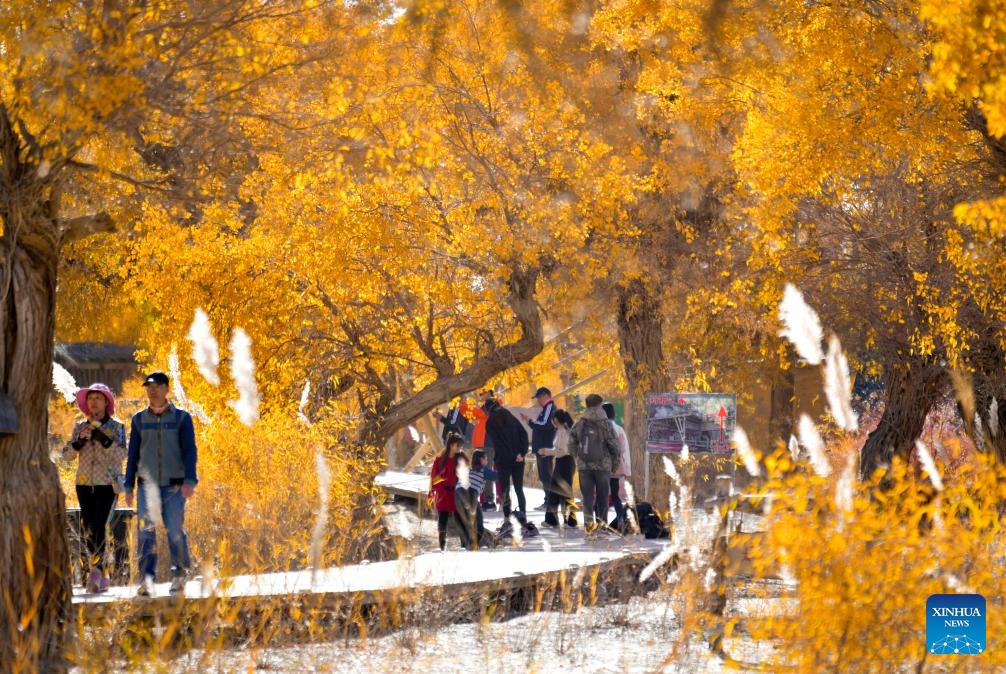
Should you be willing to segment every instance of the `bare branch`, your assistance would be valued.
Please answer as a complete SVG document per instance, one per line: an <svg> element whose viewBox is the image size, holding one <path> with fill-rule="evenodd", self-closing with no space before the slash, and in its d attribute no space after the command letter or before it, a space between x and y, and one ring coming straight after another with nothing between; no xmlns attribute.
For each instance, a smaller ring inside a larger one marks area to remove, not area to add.
<svg viewBox="0 0 1006 674"><path fill-rule="evenodd" d="M59 228L61 235L60 240L62 245L99 233L111 232L115 230L115 224L112 218L106 212L98 213L60 221Z"/></svg>

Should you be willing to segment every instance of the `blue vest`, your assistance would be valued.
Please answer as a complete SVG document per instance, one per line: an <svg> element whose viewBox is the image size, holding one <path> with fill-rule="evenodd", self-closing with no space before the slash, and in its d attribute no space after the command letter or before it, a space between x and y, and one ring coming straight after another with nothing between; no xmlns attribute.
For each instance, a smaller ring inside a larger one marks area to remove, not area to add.
<svg viewBox="0 0 1006 674"><path fill-rule="evenodd" d="M185 472L179 439L179 425L187 412L181 411L172 405L160 416L155 415L148 408L136 414L134 424L137 420L141 435L137 476L145 481L150 481L162 486L169 486L173 480L178 483L184 479Z"/></svg>

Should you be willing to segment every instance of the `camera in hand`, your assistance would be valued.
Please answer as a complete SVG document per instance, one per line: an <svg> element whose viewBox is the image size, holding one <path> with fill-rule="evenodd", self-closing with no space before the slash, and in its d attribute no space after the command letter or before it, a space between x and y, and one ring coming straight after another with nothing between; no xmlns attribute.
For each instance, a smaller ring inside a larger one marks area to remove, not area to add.
<svg viewBox="0 0 1006 674"><path fill-rule="evenodd" d="M93 420L90 423L93 430L91 432L91 440L98 443L104 447L108 447L112 444L113 440L100 429L102 425L99 421Z"/></svg>

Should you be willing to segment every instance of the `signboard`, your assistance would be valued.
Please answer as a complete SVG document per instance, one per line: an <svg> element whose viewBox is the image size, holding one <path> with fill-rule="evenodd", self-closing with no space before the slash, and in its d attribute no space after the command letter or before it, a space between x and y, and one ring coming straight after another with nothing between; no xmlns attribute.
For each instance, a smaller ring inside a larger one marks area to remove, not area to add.
<svg viewBox="0 0 1006 674"><path fill-rule="evenodd" d="M731 442L736 422L736 395L717 393L660 393L647 395L647 428L646 449L647 453L678 453L687 445L689 452L732 453Z"/></svg>

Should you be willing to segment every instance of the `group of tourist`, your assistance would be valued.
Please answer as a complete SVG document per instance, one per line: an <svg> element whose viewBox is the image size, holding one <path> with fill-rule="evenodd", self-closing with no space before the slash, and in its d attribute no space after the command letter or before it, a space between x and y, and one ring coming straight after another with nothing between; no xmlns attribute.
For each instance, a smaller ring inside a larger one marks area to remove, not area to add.
<svg viewBox="0 0 1006 674"><path fill-rule="evenodd" d="M445 549L448 523L453 517L459 529L462 548L476 549L488 542L483 525L483 510L495 510L494 493L505 519L493 538L497 541L513 535L511 513L521 527L521 534L525 539L539 535L537 526L528 519L526 498L523 487L525 466L529 454L533 457L538 478L545 492L543 527L577 526L574 474L578 477L586 533L608 526L607 517L610 502L617 514L610 526L622 532L626 527L625 482L631 475L629 445L624 429L615 422L615 407L596 394L586 396L586 412L575 423L569 411L558 409L549 389L541 386L534 394L539 413L518 412L524 422L507 409L492 391L480 392L481 406L466 400L444 413L434 412L443 426L444 450L433 460L429 498L438 514L438 535L440 550ZM516 499L516 510L512 507L511 488ZM470 461L465 447L473 448Z"/></svg>
<svg viewBox="0 0 1006 674"><path fill-rule="evenodd" d="M193 496L197 482L197 449L191 415L168 401L169 377L161 372L153 372L143 382L150 404L132 417L127 445L125 424L115 417L116 397L108 386L98 382L77 391L76 404L85 417L75 423L70 439L63 451L64 459L77 462L75 484L87 554L86 591L105 592L110 584L106 569L106 530L119 494L123 495L127 506L133 506L135 488L138 525L139 566L142 576L138 591L140 597L152 594L157 562L155 522L164 522L172 565L171 594L183 593L190 562L188 541L184 526L185 501Z"/></svg>

